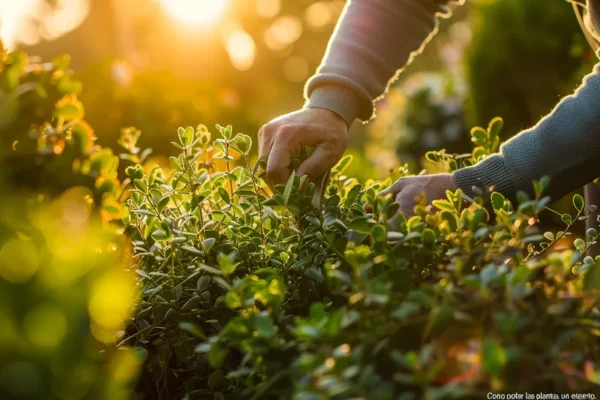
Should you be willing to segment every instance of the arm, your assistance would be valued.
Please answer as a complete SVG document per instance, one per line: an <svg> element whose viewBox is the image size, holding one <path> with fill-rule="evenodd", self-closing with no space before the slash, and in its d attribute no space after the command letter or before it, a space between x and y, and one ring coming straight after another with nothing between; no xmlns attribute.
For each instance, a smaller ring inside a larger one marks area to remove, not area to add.
<svg viewBox="0 0 600 400"><path fill-rule="evenodd" d="M512 201L516 200L516 192L522 190L530 194L534 192L532 182L544 176L550 176L550 184L546 192L554 201L600 176L600 64L597 64L592 72L584 78L583 83L574 94L564 98L549 115L545 117L535 126L522 132L502 145L499 153L491 156L473 166L459 170L454 173L456 184L468 195L473 195L472 187L476 186L488 190L492 187Z"/></svg>
<svg viewBox="0 0 600 400"><path fill-rule="evenodd" d="M329 109L344 118L349 125L357 118L368 121L372 116L374 109L373 102L384 94L400 73L402 68L408 65L414 56L420 53L437 31L437 16L449 16L449 0L352 0L347 3L317 74L308 81L304 91L308 108L320 108Z"/></svg>
<svg viewBox="0 0 600 400"><path fill-rule="evenodd" d="M457 0L349 0L329 44L326 54L317 74L308 81L305 92L306 106L301 110L279 117L262 127L259 133L259 146L260 158L267 161L267 177L271 184L283 183L289 178L291 161L290 156L292 150L301 145L314 146L316 151L298 168L297 175L308 175L311 180L315 180L338 162L347 147L349 127L356 118L368 120L373 113L373 101L382 95L399 72L433 35L436 29L438 15L449 15L448 5Z"/></svg>

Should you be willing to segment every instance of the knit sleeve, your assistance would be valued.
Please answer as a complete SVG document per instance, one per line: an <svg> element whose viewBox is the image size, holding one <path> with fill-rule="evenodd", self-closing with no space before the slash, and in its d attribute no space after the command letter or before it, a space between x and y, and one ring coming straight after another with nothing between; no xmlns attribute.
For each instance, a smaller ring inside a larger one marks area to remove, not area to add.
<svg viewBox="0 0 600 400"><path fill-rule="evenodd" d="M501 193L514 202L518 190L533 195L533 180L538 180L547 175L550 179L550 183L545 194L556 200L600 176L600 64L597 64L592 72L585 77L582 84L573 94L562 99L552 112L546 116L535 126L520 133L502 145L499 153L488 157L476 165L456 171L454 174L457 185L467 194L473 195L473 186L489 191L493 190Z"/></svg>
<svg viewBox="0 0 600 400"><path fill-rule="evenodd" d="M407 66L415 55L420 53L426 44L437 31L438 17L450 15L449 4L462 4L465 0L350 0L346 5L330 41L324 58L315 75L309 79L305 87L306 106L310 108L324 108L332 110L342 117L350 124L357 118L365 121L370 119L374 112L374 101L383 95L405 66Z"/></svg>

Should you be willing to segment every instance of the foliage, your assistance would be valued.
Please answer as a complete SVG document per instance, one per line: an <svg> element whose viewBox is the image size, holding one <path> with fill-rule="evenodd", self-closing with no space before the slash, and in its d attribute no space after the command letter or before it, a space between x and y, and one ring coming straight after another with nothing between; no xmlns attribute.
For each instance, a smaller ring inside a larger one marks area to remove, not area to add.
<svg viewBox="0 0 600 400"><path fill-rule="evenodd" d="M598 359L600 259L582 258L587 247L598 239L597 231L574 241L575 249L553 250L557 238L570 233L540 233L535 217L549 202L542 194L548 179L535 183L535 196L519 195L521 203L515 209L501 194L491 193L489 204L481 197L467 205L460 190L426 208L422 203L415 208L417 216L405 220L393 199L376 196L392 180L360 182L342 175L350 160L347 156L333 170L327 192L321 200L315 185L293 174L287 184L268 188L261 179L262 164L249 165L250 137L233 133L231 127L217 127L221 136L212 142L211 133L203 126L179 129L176 145L181 151L168 168L156 166L146 171L140 164L126 168L134 187L127 203L131 214L124 220L134 241L135 261L144 296L121 344L146 347L149 355L138 391L151 398L272 398L323 399L327 398L414 399L483 398L489 391L597 392L599 382L596 363ZM497 148L502 120L496 119L487 129L475 128L471 136L477 147L468 157L434 152L428 156L451 170L477 161ZM578 215L564 217L567 224L587 216L590 210L578 196L574 203ZM365 213L363 203L372 204L373 213ZM237 156L245 166L230 167ZM215 162L224 162L224 170L215 169Z"/></svg>
<svg viewBox="0 0 600 400"><path fill-rule="evenodd" d="M407 98L407 102L402 113L400 133L396 151L401 159L406 159L406 153L419 157L428 151L441 148L454 152L468 149L468 130L465 123L465 119L461 96L452 90L450 81L443 81L448 87L441 96L436 96L433 92L433 88L427 85L420 87Z"/></svg>
<svg viewBox="0 0 600 400"><path fill-rule="evenodd" d="M570 94L575 86L581 83L581 78L590 71L597 60L586 41L574 15L570 3L560 0L556 1L536 0L525 1L515 0L485 0L477 3L473 9L473 41L466 54L466 60L470 90L470 102L473 124L482 124L498 114L505 119L507 130L510 135L534 124L554 107L559 97Z"/></svg>
<svg viewBox="0 0 600 400"><path fill-rule="evenodd" d="M92 129L84 120L84 110L76 95L80 87L70 76L67 57L59 57L51 63L36 63L23 52L5 53L0 44L0 220L0 399L42 398L47 399L126 399L130 396L146 353L144 349L107 349L123 332L124 324L136 296L135 279L126 267L127 241L122 229L108 222L122 217L123 208L116 200L120 185L116 177L117 159L110 150L96 147Z"/></svg>
<svg viewBox="0 0 600 400"><path fill-rule="evenodd" d="M0 398L13 399L129 399L145 356L145 350L123 348L118 351L107 351L106 344L114 344L135 299L135 279L126 269L124 254L127 244L124 236L106 230L92 212L91 192L84 188L71 188L56 199L29 196L2 194L0 204L0 215L3 224L10 227L13 235L0 245Z"/></svg>
<svg viewBox="0 0 600 400"><path fill-rule="evenodd" d="M49 191L55 196L72 187L83 186L92 189L95 204L101 205L107 219L118 219L122 217L122 210L116 199L120 184L117 178L119 160L110 149L97 146L93 129L85 120L85 109L77 97L82 84L72 79L72 72L68 69L70 57L66 55L58 57L49 63L36 62L23 51L6 52L0 44L0 179L15 188L37 191Z"/></svg>

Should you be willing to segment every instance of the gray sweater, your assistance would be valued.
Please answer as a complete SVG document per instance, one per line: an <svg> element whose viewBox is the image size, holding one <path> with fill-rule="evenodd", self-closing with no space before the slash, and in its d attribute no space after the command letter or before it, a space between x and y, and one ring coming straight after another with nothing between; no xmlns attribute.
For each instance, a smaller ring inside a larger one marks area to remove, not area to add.
<svg viewBox="0 0 600 400"><path fill-rule="evenodd" d="M341 16L322 63L317 72L307 83L305 90L306 106L310 108L323 108L331 110L346 120L349 125L356 119L367 121L373 117L374 102L383 96L401 71L437 32L437 18L450 16L449 3L463 4L464 0L453 2L449 0L350 0ZM532 181L548 175L551 182L546 192L554 201L600 176L600 64L597 64L573 95L563 98L550 114L543 118L536 126L521 132L501 146L499 153L490 156L472 167L464 168L453 173L457 184L467 195L474 196L472 186L499 192L514 202L517 190L533 193Z"/></svg>

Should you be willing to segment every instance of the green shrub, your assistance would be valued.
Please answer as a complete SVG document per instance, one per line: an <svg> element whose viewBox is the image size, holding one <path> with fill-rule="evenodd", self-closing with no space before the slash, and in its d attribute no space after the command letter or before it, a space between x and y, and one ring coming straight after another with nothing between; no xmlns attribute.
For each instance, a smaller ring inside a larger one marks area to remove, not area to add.
<svg viewBox="0 0 600 400"><path fill-rule="evenodd" d="M506 122L506 139L523 129L534 125L555 106L559 98L571 93L585 75L589 73L597 61L578 24L570 3L566 1L528 0L485 0L473 4L473 43L468 47L465 59L470 90L469 96L470 124L482 124L499 114Z"/></svg>
<svg viewBox="0 0 600 400"><path fill-rule="evenodd" d="M597 392L600 381L595 363L598 359L600 259L583 258L585 249L599 237L596 231L574 241L575 249L555 250L554 244L569 237L569 232L539 233L535 215L549 204L543 193L547 179L535 183L535 196L519 195L521 203L514 207L498 193L491 194L489 206L482 197L467 206L460 190L428 207L417 205L417 216L405 220L393 199L376 197L391 181L361 183L342 174L351 160L347 156L332 170L331 181L322 200L316 186L293 174L287 184L268 188L261 178L262 164L250 165L251 138L242 134L233 135L231 127L218 127L220 137L213 141L207 128L180 128L175 146L182 150L169 167L133 165L126 169L134 187L127 203L131 214L124 220L133 238L135 264L144 296L121 344L146 347L149 355L138 391L151 398L272 398L323 399L327 398L412 399L484 398L489 391ZM472 163L497 149L502 122L497 118L487 129L475 128L471 134L477 146L472 154L459 156L436 151L427 157L451 170ZM576 216L562 216L569 227L590 213L579 196L575 198ZM372 204L373 213L364 212L363 203Z"/></svg>
<svg viewBox="0 0 600 400"><path fill-rule="evenodd" d="M0 246L0 399L128 399L137 381L145 350L124 348L114 351L115 337L119 336L136 296L135 279L126 269L127 264L124 255L127 245L125 236L108 231L92 213L91 191L84 188L71 188L56 199L26 197L5 191L0 192L0 218L12 233Z"/></svg>
<svg viewBox="0 0 600 400"><path fill-rule="evenodd" d="M10 186L14 190L24 190L30 192L43 192L55 197L70 188L80 186L91 188L94 201L101 209L107 220L113 219L118 220L123 216L121 207L117 200L120 183L117 178L119 161L110 148L102 148L97 145L94 130L85 120L85 110L78 98L82 85L72 78L72 73L69 69L70 57L66 54L46 63L31 58L23 51L6 52L0 41L0 183Z"/></svg>
<svg viewBox="0 0 600 400"><path fill-rule="evenodd" d="M0 399L125 399L130 398L146 353L145 349L114 348L137 296L134 275L128 271L126 259L127 241L122 228L113 223L122 219L124 209L117 199L120 187L117 175L118 158L109 150L96 146L92 128L85 122L83 107L76 97L81 85L71 79L67 57L59 57L51 63L38 63L19 51L7 53L0 44ZM124 130L124 138L132 130Z"/></svg>

